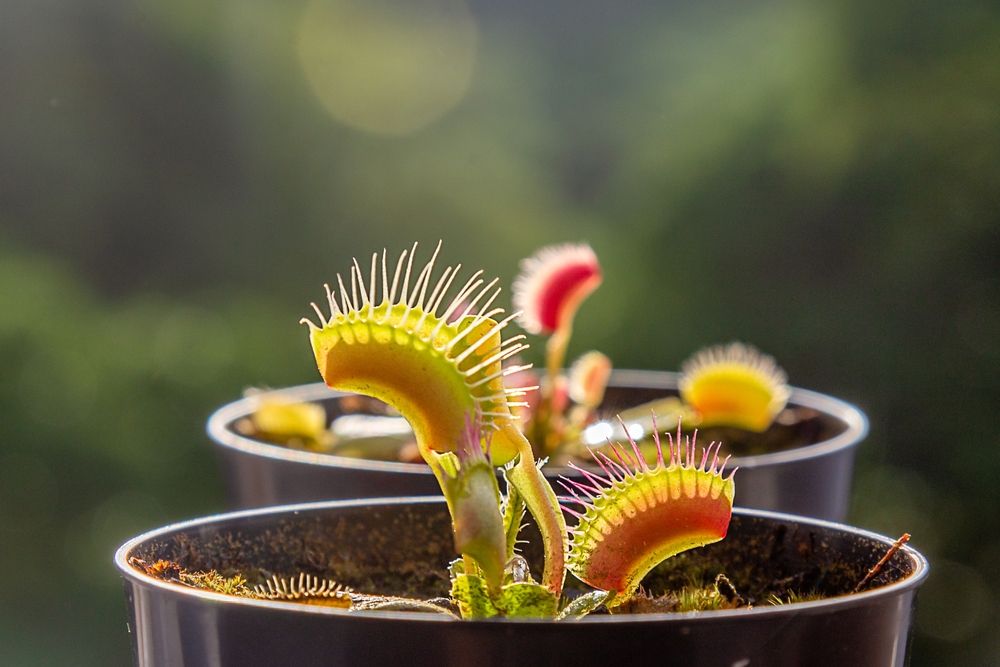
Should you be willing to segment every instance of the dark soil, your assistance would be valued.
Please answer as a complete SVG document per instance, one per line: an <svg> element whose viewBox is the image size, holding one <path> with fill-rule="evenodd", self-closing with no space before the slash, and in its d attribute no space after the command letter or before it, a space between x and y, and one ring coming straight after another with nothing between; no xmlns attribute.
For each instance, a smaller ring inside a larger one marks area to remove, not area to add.
<svg viewBox="0 0 1000 667"><path fill-rule="evenodd" d="M195 572L212 572L224 577L243 576L251 589L274 575L286 577L305 573L338 582L360 593L427 599L446 598L449 590L448 562L454 557L448 516L442 504L428 503L393 507L364 507L286 516L279 520L269 517L247 517L222 530L180 531L165 541L145 544L130 554L134 566L150 575L148 565L167 560L162 579L176 580L176 567ZM716 608L755 606L848 594L888 550L884 544L863 538L845 538L834 532L734 515L728 537L721 542L681 554L661 564L644 580L642 589L649 604L640 601L620 611L635 613L673 610L671 601L693 590L714 591L718 574L728 579L718 590L726 599ZM896 553L868 588L886 585L911 573L906 556ZM525 552L534 572L541 572L538 534L530 525L523 536L530 541ZM567 594L572 597L588 590L570 576L567 581Z"/></svg>

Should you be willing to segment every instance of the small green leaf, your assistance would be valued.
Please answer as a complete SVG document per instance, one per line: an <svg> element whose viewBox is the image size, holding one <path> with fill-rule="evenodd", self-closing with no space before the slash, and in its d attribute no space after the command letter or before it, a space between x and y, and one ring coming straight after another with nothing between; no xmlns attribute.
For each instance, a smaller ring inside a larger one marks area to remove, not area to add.
<svg viewBox="0 0 1000 667"><path fill-rule="evenodd" d="M481 569L491 589L495 591L502 585L506 561L506 539L500 507L500 496L494 469L483 457L482 459L462 462L454 477L444 477L441 485L451 509L453 529L456 550L464 556L471 556Z"/></svg>
<svg viewBox="0 0 1000 667"><path fill-rule="evenodd" d="M556 620L569 620L580 619L594 611L609 600L613 593L606 591L591 591L569 602L560 613L556 616Z"/></svg>
<svg viewBox="0 0 1000 667"><path fill-rule="evenodd" d="M452 581L451 595L458 605L463 618L489 618L495 616L553 618L558 610L558 602L555 596L545 587L539 584L528 582L515 583L504 586L496 598L491 598L485 582L480 576L458 574Z"/></svg>
<svg viewBox="0 0 1000 667"><path fill-rule="evenodd" d="M499 615L500 611L491 600L484 580L479 576L461 574L455 577L452 582L451 595L458 605L462 617L467 619L472 618L489 618Z"/></svg>
<svg viewBox="0 0 1000 667"><path fill-rule="evenodd" d="M550 618L554 617L558 609L558 600L546 587L539 584L526 582L511 584L503 587L500 599L497 604L503 611L505 616L512 617L527 617Z"/></svg>
<svg viewBox="0 0 1000 667"><path fill-rule="evenodd" d="M465 564L463 558L456 558L449 563L448 568L450 579L453 580L459 576L465 574Z"/></svg>

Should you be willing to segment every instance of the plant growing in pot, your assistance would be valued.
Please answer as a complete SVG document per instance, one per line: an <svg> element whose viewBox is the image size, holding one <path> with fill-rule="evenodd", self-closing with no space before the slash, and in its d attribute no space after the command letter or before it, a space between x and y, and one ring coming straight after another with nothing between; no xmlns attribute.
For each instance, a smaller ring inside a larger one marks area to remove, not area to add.
<svg viewBox="0 0 1000 667"><path fill-rule="evenodd" d="M588 465L590 448L604 446L608 437L622 438L625 427L639 439L648 457L652 456L650 412L654 408L668 423L682 416L686 429L700 426L713 439L722 440L743 471L741 505L841 520L846 514L855 447L867 433L866 417L855 407L821 394L787 387L783 371L769 357L741 344L711 347L691 357L681 374L647 371L612 371L609 359L597 351L583 354L567 373L562 370L576 310L601 281L601 269L590 247L567 244L543 249L522 263L522 273L515 281L514 302L521 312L504 317L495 303L500 293L496 279L487 282L480 271L471 275L451 300L445 298L461 267L447 267L437 280L433 274L437 253L423 268L414 268L415 245L391 264L386 253L373 255L367 281L357 261L346 281L338 277L338 290L327 290L329 318L317 307L316 329L336 316L360 325L360 310L384 308L387 299L399 306L409 301L434 311L436 337L460 320L495 318L500 329L519 324L528 332L547 336L545 372L539 379L526 364L501 367L525 351L524 335L515 336L490 366L514 395L508 404L532 444L535 456L551 459L545 474L579 479L581 474L567 463ZM352 390L336 392L320 384L252 394L219 410L209 420L208 430L222 458L231 497L239 507L334 498L433 494L438 489L432 472L423 462L409 425L391 406ZM478 369L476 382L496 382ZM430 315L420 322L418 315L409 323L426 328ZM613 418L622 415L624 428Z"/></svg>
<svg viewBox="0 0 1000 667"><path fill-rule="evenodd" d="M625 427L626 441L592 453L598 472L580 469L580 479L561 479L566 495L558 499L510 408L501 360L519 344L501 339L504 321L471 314L450 323L436 317L434 294L425 302L430 270L426 268L410 292L397 303L390 288L379 305L357 275L362 301L351 300L342 286L340 307L309 327L320 370L329 385L373 395L395 407L412 426L418 449L440 485L445 505L411 499L347 502L248 513L166 529L126 544L119 552L136 629L136 653L140 664L265 663L276 659L370 664L404 656L425 664L478 661L495 664L546 664L569 657L580 664L604 664L622 637L641 660L666 654L707 664L768 660L769 664L835 664L830 661L898 664L903 658L913 591L925 572L920 556L875 536L850 534L850 529L777 515L742 513L733 522L734 470L727 475L718 442L699 448L696 435L684 436L680 427L664 442L653 425L653 463ZM525 513L532 517L534 551L517 552ZM816 634L847 631L834 647L817 645ZM715 543L726 546L711 553L690 550ZM507 493L501 495L495 468L501 467ZM426 649L414 657L414 640L420 636ZM732 522L738 526L736 539L724 540ZM453 549L443 549L442 533L449 534ZM567 570L581 583L566 587Z"/></svg>
<svg viewBox="0 0 1000 667"><path fill-rule="evenodd" d="M622 604L613 615L600 607L578 620L510 616L459 620L450 598L449 556L454 545L448 511L440 499L423 498L338 501L240 512L173 525L135 538L120 548L115 559L124 579L135 662L143 666L173 665L376 664L475 664L489 665L614 664L626 655L632 664L671 662L705 665L904 665L916 591L926 576L926 561L910 548L893 549L893 540L840 525L752 510L734 510L725 540L679 554L650 571L632 604ZM561 607L572 612L595 602L580 585L568 578L564 595L579 602ZM529 524L522 535L532 541L522 551L536 573L543 570L535 529ZM526 596L519 609L551 612ZM864 575L884 560L884 564L867 582ZM532 586L542 602L552 597ZM512 562L511 584L521 569Z"/></svg>

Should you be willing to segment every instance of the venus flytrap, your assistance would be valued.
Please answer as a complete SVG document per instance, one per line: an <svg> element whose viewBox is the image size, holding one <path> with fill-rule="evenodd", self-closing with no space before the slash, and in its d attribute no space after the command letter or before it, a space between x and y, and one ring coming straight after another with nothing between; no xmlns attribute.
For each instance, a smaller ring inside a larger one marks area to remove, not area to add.
<svg viewBox="0 0 1000 667"><path fill-rule="evenodd" d="M772 357L764 354L752 346L737 342L724 345L714 345L698 351L682 363L682 372L678 380L679 397L666 397L622 411L623 429L638 428L645 432L651 431L649 415L653 413L681 421L685 428L730 428L752 435L766 432L786 406L791 392L785 373ZM651 451L650 443L644 442L642 448L648 459Z"/></svg>
<svg viewBox="0 0 1000 667"><path fill-rule="evenodd" d="M480 272L474 273L448 302L444 300L462 265L447 267L431 290L432 274L439 248L413 280L414 247L399 256L390 282L386 252L373 254L368 285L356 259L350 270L350 291L340 275L336 276L340 294L326 286L328 314L312 303L318 322L303 318L310 331L310 338L321 377L333 388L373 396L396 408L410 422L422 451L440 453L453 450L460 440L466 414L476 413L484 417L484 426L496 431L491 447L495 462L502 463L516 456L520 444L504 426L512 421L510 398L522 396L527 390L505 390L502 377L515 369L502 369L503 361L527 349L523 334L503 341L500 333L516 315L500 318L505 310L492 306L501 292L496 279L487 283ZM438 467L433 458L427 462L437 471Z"/></svg>
<svg viewBox="0 0 1000 667"><path fill-rule="evenodd" d="M286 401L264 398L249 419L237 426L249 434L255 434L288 447L319 451L331 446L334 440L333 435L327 427L326 413L322 406L316 404ZM246 395L253 396L258 390L247 390Z"/></svg>
<svg viewBox="0 0 1000 667"><path fill-rule="evenodd" d="M685 363L679 383L680 396L625 410L612 429L610 421L596 424L594 432L621 433L624 444L608 438L606 445L589 436L611 374L611 360L596 351L583 355L566 374L562 368L575 310L600 282L600 269L591 249L581 245L541 251L526 265L533 277L519 279L515 302L531 311L521 321L531 330L549 334L543 400L534 402L530 365L515 365L514 357L528 349L522 334L506 338L507 328L522 313L507 314L496 304L501 290L477 272L460 281L460 265L434 272L440 244L427 263L415 263L416 244L391 262L387 252L373 254L367 271L355 260L346 279L337 275L337 290L326 287L326 306L312 305L318 319L305 319L319 372L330 388L377 398L396 409L412 429L420 455L436 476L449 512L456 556L449 567L450 597L417 598L405 588L401 595L349 590L316 572L250 571L253 589L241 572L188 571L167 560L143 567L147 574L211 592L261 600L341 607L354 611L408 611L474 618L527 617L570 621L601 610L616 614L730 610L809 593L810 588L789 588L785 578L760 586L737 559L732 584L722 560L690 569L680 560L647 577L660 563L684 551L724 539L733 514L735 469L729 472L718 441L700 447L697 430L686 436L683 428L701 425L716 433L767 430L789 399L784 373L772 359L741 343L709 348ZM256 427L289 437L321 439L325 414L321 405L264 405L252 422ZM558 479L564 493L559 498L541 471L547 459L535 459L536 451L565 455L574 448L594 459L590 468L570 463L574 474ZM543 568L537 577L517 550L522 523L529 512L542 537ZM891 550L857 586L860 591L894 555ZM677 431L663 435L656 418L666 412ZM536 408L528 424L514 411ZM564 590L567 571L580 581Z"/></svg>
<svg viewBox="0 0 1000 667"><path fill-rule="evenodd" d="M327 287L327 312L313 304L319 322L305 319L320 374L331 388L371 395L396 408L412 425L420 452L438 479L451 515L456 550L463 558L452 566L452 596L464 617L529 616L576 618L604 604L619 604L633 593L642 577L664 557L723 538L732 511L733 477L723 478L715 443L704 450L698 465L693 441L671 443L667 461L655 433L658 455L656 467L648 466L633 440L630 451L612 443L613 460L600 451L593 455L606 476L583 471L588 482L568 481L569 500L582 503L583 513L561 505L511 412L528 390L505 388L504 377L525 367L503 368L503 362L527 348L520 335L503 341L502 331L521 312L506 316L501 308L493 306L500 292L475 272L450 300L445 299L460 267L447 267L435 283L434 266L440 247L412 280L415 246L399 256L390 282L387 253L372 255L369 282L355 260L348 283L338 276L339 294ZM538 270L533 280L523 279L517 302L528 304L527 293L544 306L529 313L523 321L554 333L547 350L550 389L561 368L575 310L600 281L600 270L590 249L582 246L541 253L526 266ZM611 369L604 355L589 355L574 374L574 393L583 410L596 408ZM523 560L513 552L525 507L532 514L543 539L545 561L540 583L534 581ZM599 589L558 610L568 561L572 572L582 581ZM493 465L503 465L509 485L506 501L501 498ZM579 518L570 547L563 511ZM570 258L554 269L544 266L545 258Z"/></svg>

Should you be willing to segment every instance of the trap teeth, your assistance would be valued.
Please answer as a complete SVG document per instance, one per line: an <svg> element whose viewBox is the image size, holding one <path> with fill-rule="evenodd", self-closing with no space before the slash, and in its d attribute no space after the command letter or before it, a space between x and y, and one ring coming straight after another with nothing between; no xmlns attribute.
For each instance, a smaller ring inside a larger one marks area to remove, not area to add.
<svg viewBox="0 0 1000 667"><path fill-rule="evenodd" d="M751 346L735 342L730 344L710 347L699 351L684 363L678 385L683 401L697 412L701 426L733 426L759 432L766 430L785 406L790 394L785 373L771 357Z"/></svg>
<svg viewBox="0 0 1000 667"><path fill-rule="evenodd" d="M658 451L655 465L647 463L636 441L628 433L628 447L611 441L609 453L591 452L603 474L576 468L584 477L584 481L561 478L560 483L568 495L560 499L564 510L579 520L572 532L567 566L572 573L586 583L601 590L614 591L620 601L628 598L651 568L672 555L722 539L728 530L734 495L733 472L724 477L725 462L719 462L719 443L713 442L706 447L698 448L697 434L682 437L680 421L676 435L668 434L665 452L654 421L654 442Z"/></svg>
<svg viewBox="0 0 1000 667"><path fill-rule="evenodd" d="M333 581L304 573L300 572L298 576L281 577L274 575L263 584L254 587L254 592L258 598L277 601L305 601L317 599L331 599L349 601L349 596L351 589Z"/></svg>

